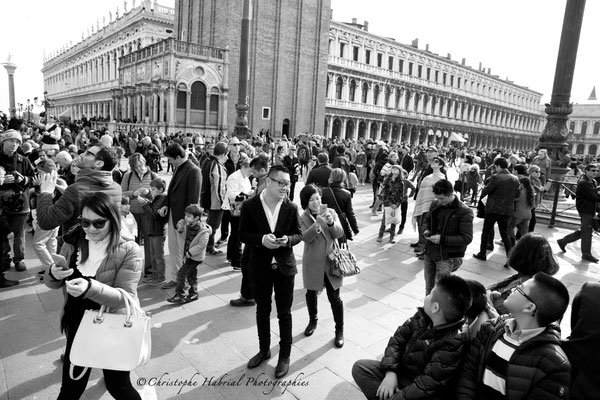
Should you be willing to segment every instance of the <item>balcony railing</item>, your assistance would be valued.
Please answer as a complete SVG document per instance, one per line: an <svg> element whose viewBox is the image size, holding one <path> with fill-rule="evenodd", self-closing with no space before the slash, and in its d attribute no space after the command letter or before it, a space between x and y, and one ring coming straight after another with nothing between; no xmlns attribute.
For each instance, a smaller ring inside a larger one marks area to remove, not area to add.
<svg viewBox="0 0 600 400"><path fill-rule="evenodd" d="M168 38L158 42L147 46L141 49L120 57L120 67L126 66L141 61L153 58L164 54L172 51L175 55L186 56L198 56L207 59L218 60L223 61L227 50L220 48L179 41L172 38Z"/></svg>

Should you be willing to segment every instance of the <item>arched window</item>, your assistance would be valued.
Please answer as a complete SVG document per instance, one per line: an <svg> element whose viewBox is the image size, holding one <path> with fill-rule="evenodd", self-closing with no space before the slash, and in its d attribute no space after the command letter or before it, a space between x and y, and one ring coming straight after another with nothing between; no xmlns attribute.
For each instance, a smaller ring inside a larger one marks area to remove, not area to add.
<svg viewBox="0 0 600 400"><path fill-rule="evenodd" d="M593 134L596 135L600 133L600 122L596 122L595 121L594 126Z"/></svg>
<svg viewBox="0 0 600 400"><path fill-rule="evenodd" d="M576 133L574 132L575 130L575 121L571 121L569 125L569 129L570 133Z"/></svg>
<svg viewBox="0 0 600 400"><path fill-rule="evenodd" d="M581 126L581 134L585 135L587 132L587 122L583 122Z"/></svg>
<svg viewBox="0 0 600 400"><path fill-rule="evenodd" d="M367 102L368 86L368 85L365 81L362 86L362 100L361 98L362 103L366 103Z"/></svg>
<svg viewBox="0 0 600 400"><path fill-rule="evenodd" d="M380 91L381 91L379 85L376 85L374 89L373 103L374 105L378 105L379 101Z"/></svg>
<svg viewBox="0 0 600 400"><path fill-rule="evenodd" d="M349 96L349 100L354 102L355 101L356 89L356 82L354 79L350 81Z"/></svg>
<svg viewBox="0 0 600 400"><path fill-rule="evenodd" d="M207 90L205 84L199 81L197 81L192 84L191 89L190 109L195 110L205 110L206 106L206 96Z"/></svg>
<svg viewBox="0 0 600 400"><path fill-rule="evenodd" d="M336 81L336 99L340 100L342 99L342 95L343 81L342 77L338 77Z"/></svg>

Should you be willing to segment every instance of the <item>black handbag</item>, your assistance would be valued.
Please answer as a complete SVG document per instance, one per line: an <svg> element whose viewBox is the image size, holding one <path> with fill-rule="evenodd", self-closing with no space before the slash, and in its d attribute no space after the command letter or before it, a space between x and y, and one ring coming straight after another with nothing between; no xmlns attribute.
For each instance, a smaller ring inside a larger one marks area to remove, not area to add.
<svg viewBox="0 0 600 400"><path fill-rule="evenodd" d="M479 218L485 218L486 211L485 213L486 206L480 199L477 205L477 211L476 216Z"/></svg>

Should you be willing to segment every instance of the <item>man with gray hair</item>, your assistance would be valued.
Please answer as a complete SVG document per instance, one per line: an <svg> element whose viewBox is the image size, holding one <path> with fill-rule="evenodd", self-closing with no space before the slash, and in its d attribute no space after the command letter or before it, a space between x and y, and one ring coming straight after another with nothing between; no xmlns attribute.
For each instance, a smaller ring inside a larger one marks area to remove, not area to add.
<svg viewBox="0 0 600 400"><path fill-rule="evenodd" d="M70 153L64 150L57 153L55 158L55 162L59 167L58 175L68 184L66 185L70 185L75 182L75 177L71 170L71 166L73 159Z"/></svg>

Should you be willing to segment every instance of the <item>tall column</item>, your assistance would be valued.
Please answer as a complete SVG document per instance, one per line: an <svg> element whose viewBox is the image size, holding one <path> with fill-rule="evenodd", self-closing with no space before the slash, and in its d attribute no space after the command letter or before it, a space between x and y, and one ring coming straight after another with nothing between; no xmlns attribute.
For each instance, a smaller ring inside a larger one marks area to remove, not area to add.
<svg viewBox="0 0 600 400"><path fill-rule="evenodd" d="M382 130L383 124L380 120L380 122L378 122L378 126L376 140L381 140Z"/></svg>
<svg viewBox="0 0 600 400"><path fill-rule="evenodd" d="M159 110L158 112L159 107L158 100L158 94L155 90L152 94L152 105L151 122L154 123L158 122L158 118Z"/></svg>
<svg viewBox="0 0 600 400"><path fill-rule="evenodd" d="M208 90L206 94L206 98L205 105L206 103L205 114L205 119L204 124L205 126L209 126L210 124L210 107L211 95L209 91Z"/></svg>
<svg viewBox="0 0 600 400"><path fill-rule="evenodd" d="M190 125L191 107L191 90L188 90L186 93L186 110L185 123L186 127Z"/></svg>
<svg viewBox="0 0 600 400"><path fill-rule="evenodd" d="M140 104L141 102L140 113L141 115L140 122L144 122L145 124L146 118L147 109L146 100L146 96L145 92L141 92L143 93L140 93Z"/></svg>
<svg viewBox="0 0 600 400"><path fill-rule="evenodd" d="M243 11L241 29L239 70L238 93L238 102L235 107L237 112L235 127L236 136L246 137L249 131L248 124L248 112L249 108L247 92L248 88L249 72L249 51L250 26L252 18L252 0L243 0Z"/></svg>
<svg viewBox="0 0 600 400"><path fill-rule="evenodd" d="M12 118L16 116L15 88L14 87L14 73L17 67L16 64L10 63L10 57L9 55L7 62L2 64L7 72L8 77L9 95L9 116Z"/></svg>
<svg viewBox="0 0 600 400"><path fill-rule="evenodd" d="M168 90L168 104L167 106L168 110L167 114L168 116L168 120L164 122L169 122L169 124L174 126L176 121L175 118L175 88L171 86Z"/></svg>
<svg viewBox="0 0 600 400"><path fill-rule="evenodd" d="M332 138L333 130L333 125L334 119L332 115L331 117L330 115L329 120L328 128L326 136L328 138Z"/></svg>

